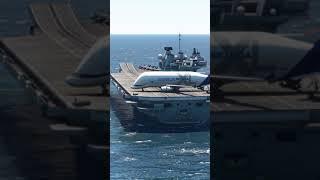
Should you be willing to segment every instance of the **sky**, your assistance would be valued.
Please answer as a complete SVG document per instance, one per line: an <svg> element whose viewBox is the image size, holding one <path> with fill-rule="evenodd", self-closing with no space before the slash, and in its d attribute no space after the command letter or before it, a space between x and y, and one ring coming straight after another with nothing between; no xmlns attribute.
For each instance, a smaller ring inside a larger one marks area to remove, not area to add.
<svg viewBox="0 0 320 180"><path fill-rule="evenodd" d="M210 0L110 0L110 26L111 34L179 34L177 33L186 34L210 34Z"/></svg>

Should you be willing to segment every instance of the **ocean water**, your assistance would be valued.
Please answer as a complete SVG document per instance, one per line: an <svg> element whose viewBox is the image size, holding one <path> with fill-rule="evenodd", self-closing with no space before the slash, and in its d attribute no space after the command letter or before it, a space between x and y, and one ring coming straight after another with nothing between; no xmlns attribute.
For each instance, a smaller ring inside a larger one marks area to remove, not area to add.
<svg viewBox="0 0 320 180"><path fill-rule="evenodd" d="M123 122L130 121L135 118L132 114L132 109L123 103L123 99L119 95L115 87L111 83L111 89L110 132L110 138L111 146L110 155L111 179L152 179L156 178L173 179L209 179L210 175L210 154L209 131L169 133L167 132L157 133L148 133L137 131L133 129L127 130ZM158 65L157 55L164 52L163 46L172 46L175 54L178 49L178 35L111 35L110 47L111 61L111 72L115 72L119 70L119 62L130 62L137 66L144 64ZM198 48L201 54L205 59L209 60L210 51L209 36L205 35L182 35L181 49L189 55L192 53L192 47ZM200 70L202 72L209 72L209 66Z"/></svg>

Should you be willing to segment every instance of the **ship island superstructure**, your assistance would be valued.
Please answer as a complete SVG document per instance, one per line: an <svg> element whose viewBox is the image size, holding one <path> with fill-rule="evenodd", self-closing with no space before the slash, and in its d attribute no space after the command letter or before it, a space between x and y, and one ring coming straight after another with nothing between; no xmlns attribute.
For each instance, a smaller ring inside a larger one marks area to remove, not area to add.
<svg viewBox="0 0 320 180"><path fill-rule="evenodd" d="M164 47L165 52L163 53L165 54L158 54L159 63L159 67L148 65L143 65L139 66L139 69L142 69L154 71L197 71L202 68L207 66L207 61L201 55L198 49L194 48L193 49L193 53L188 57L181 49L181 34L179 34L179 49L177 55L172 52L173 48L171 47Z"/></svg>

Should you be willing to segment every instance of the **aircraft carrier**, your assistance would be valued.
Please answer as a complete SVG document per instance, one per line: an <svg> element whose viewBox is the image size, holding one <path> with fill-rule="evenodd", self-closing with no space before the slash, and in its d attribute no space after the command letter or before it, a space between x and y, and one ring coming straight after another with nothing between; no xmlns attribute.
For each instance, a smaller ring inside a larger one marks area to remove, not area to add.
<svg viewBox="0 0 320 180"><path fill-rule="evenodd" d="M144 91L137 89L132 89L131 86L136 79L144 70L136 69L132 63L120 63L120 72L116 73L111 73L111 79L114 84L128 105L133 106L135 115L137 117L144 117L141 118L143 125L158 127L155 125L174 126L181 126L185 127L187 126L196 127L207 126L209 121L210 96L209 92L192 87L188 88L182 88L177 92L167 92L163 91L159 88L144 88Z"/></svg>
<svg viewBox="0 0 320 180"><path fill-rule="evenodd" d="M226 96L222 98L211 97L211 141L213 156L211 156L211 170L216 180L250 179L254 180L263 179L318 179L320 175L316 165L320 160L319 152L320 148L317 142L320 136L319 119L320 105L319 92L312 98L306 93L299 93L292 90L285 89L275 84L270 84L262 82L256 82L246 83L242 82L227 85L222 88ZM319 2L315 1L304 1L311 4L309 12L318 12ZM311 38L310 42L316 41L315 36L309 37L301 32L299 40L303 40ZM293 32L296 32L291 23L282 25ZM289 51L284 53L276 63L291 55ZM294 4L302 3L302 1L290 1ZM281 45L280 41L276 39L275 44ZM275 34L275 36L283 37L283 34ZM258 30L262 30L252 28L247 31ZM236 27L233 31L239 31ZM286 37L292 38L294 35ZM275 56L280 55L276 52ZM291 45L297 45L295 42ZM270 51L269 55L273 55ZM249 35L249 33L243 35Z"/></svg>
<svg viewBox="0 0 320 180"><path fill-rule="evenodd" d="M211 160L213 163L211 171L215 173L215 178L224 180L239 179L314 179L319 176L316 166L320 159L319 153L320 147L316 142L320 135L319 122L320 103L319 98L309 99L307 94L286 90L276 85L270 85L266 83L236 83L223 88L227 96L222 99L213 98L211 106L211 132L212 134L211 143L214 149L214 156Z"/></svg>
<svg viewBox="0 0 320 180"><path fill-rule="evenodd" d="M88 175L86 179L107 174L106 162L109 162L107 155L108 145L109 128L107 123L109 119L108 104L108 94L103 93L100 87L88 87L76 88L65 84L65 78L73 73L83 58L99 38L103 38L108 41L109 28L108 23L80 23L76 17L71 3L53 2L51 3L31 3L29 9L34 24L30 28L30 34L22 36L4 37L0 39L1 53L0 60L25 89L27 95L32 98L34 105L27 107L22 106L16 110L15 115L21 120L12 122L12 126L21 129L13 135L20 144L26 151L20 153L30 165L30 161L44 165L41 169L51 172L42 174L39 170L31 179L52 178L46 177L57 173L57 179L65 178L70 176L74 177L81 173L80 167L86 169L83 173ZM21 141L20 134L25 134L28 138L31 133L32 139ZM63 152L67 149L71 158L64 157ZM61 139L60 143L52 140L57 138ZM45 153L46 151L53 152L53 156ZM70 165L64 169L62 164ZM54 156L57 160L49 159ZM106 53L106 62L109 58ZM29 161L28 157L35 158ZM31 143L34 141L39 143Z"/></svg>
<svg viewBox="0 0 320 180"><path fill-rule="evenodd" d="M132 63L120 63L120 69L118 73L111 73L111 80L116 87L118 91L128 105L132 106L134 115L139 122L136 122L144 126L161 127L177 127L208 128L209 119L209 112L210 94L208 90L204 90L192 87L186 88L180 88L178 92L161 90L161 88L144 88L144 92L140 89L132 89L131 86L140 74L146 71L196 71L206 66L207 62L200 54L200 52L194 48L192 54L188 57L180 48L181 35L179 33L179 47L178 54L174 55L171 51L174 49L171 47L164 47L165 53L158 55L159 62L159 66L142 65L141 64L137 70Z"/></svg>

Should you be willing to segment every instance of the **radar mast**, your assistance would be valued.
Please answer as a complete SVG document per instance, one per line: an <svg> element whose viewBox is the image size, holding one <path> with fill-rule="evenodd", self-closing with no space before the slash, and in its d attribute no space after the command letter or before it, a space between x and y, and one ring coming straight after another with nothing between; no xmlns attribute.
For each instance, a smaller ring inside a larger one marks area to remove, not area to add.
<svg viewBox="0 0 320 180"><path fill-rule="evenodd" d="M180 45L181 38L181 34L179 32L179 54L181 52Z"/></svg>

